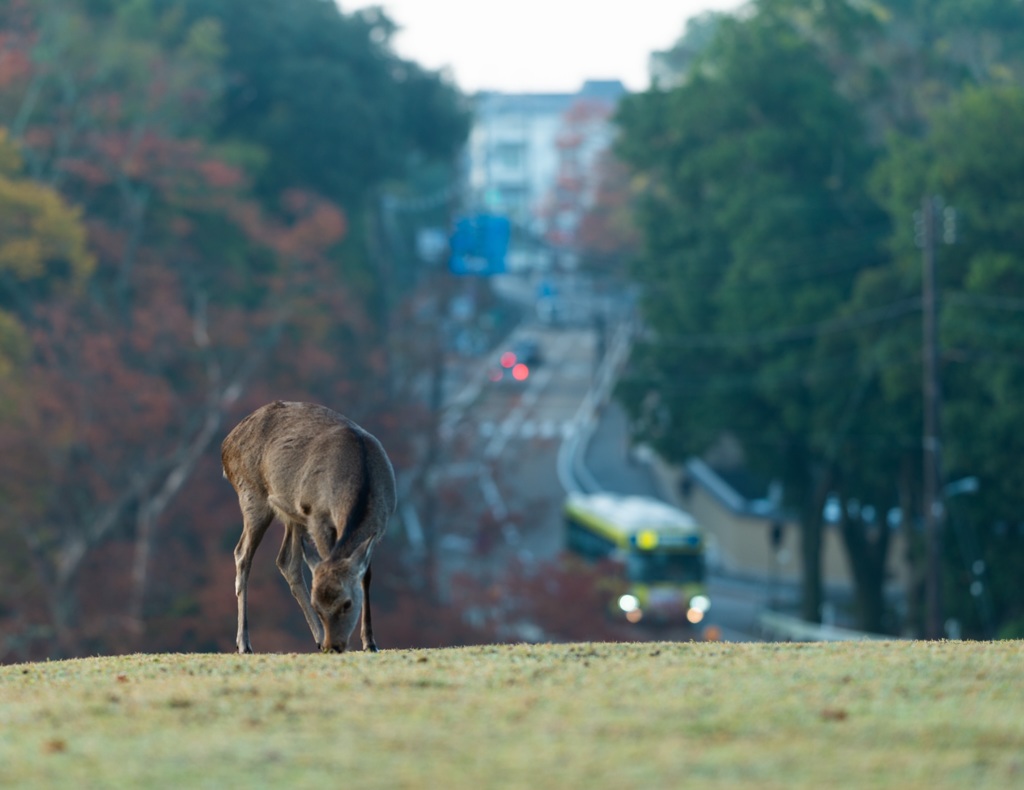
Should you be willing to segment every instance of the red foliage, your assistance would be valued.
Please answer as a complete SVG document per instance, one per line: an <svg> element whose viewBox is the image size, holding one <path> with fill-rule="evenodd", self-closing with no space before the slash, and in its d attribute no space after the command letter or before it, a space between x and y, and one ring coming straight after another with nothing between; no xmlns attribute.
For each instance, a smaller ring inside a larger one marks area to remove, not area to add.
<svg viewBox="0 0 1024 790"><path fill-rule="evenodd" d="M198 167L208 186L217 189L233 189L241 186L244 181L244 174L238 169L218 160L206 160L199 163Z"/></svg>
<svg viewBox="0 0 1024 790"><path fill-rule="evenodd" d="M312 193L290 189L272 210L251 200L245 172L222 160L203 140L209 99L195 83L186 88L168 55L154 56L151 69L116 72L118 85L89 71L101 62L73 49L48 52L74 80L73 91L51 91L35 107L20 141L40 180L60 185L64 198L80 207L98 265L93 279L81 293L25 293L20 315L33 339L20 414L0 424L0 475L5 513L4 585L0 592L0 660L134 650L232 650L235 624L232 548L240 530L237 500L220 474L217 444L234 419L275 398L318 400L341 408L379 435L401 466L416 461L413 425L427 420L421 407L395 411L386 392L389 355L363 300L354 295L335 254L349 223L341 208ZM383 644L452 643L489 636L467 624L460 608L431 611L384 558L375 582ZM280 532L273 529L257 557L251 588L254 640L261 650L310 650L306 624L274 564ZM137 592L132 573L142 514L173 475L184 475L189 483L155 518L142 630L128 603ZM18 106L33 68L47 74L54 62L31 62L33 34L28 30L0 38L0 107ZM211 413L221 423L197 462L185 460ZM39 4L14 1L0 11L0 27L22 6L29 19Z"/></svg>
<svg viewBox="0 0 1024 790"><path fill-rule="evenodd" d="M14 41L14 36L10 34L0 34L0 89L25 81L31 73L32 68L31 61L27 53L17 48L18 42Z"/></svg>
<svg viewBox="0 0 1024 790"><path fill-rule="evenodd" d="M303 262L310 262L321 258L324 250L341 241L348 229L344 213L332 203L307 192L290 189L282 198L282 208L286 211L287 222L276 221L269 217L253 204L238 204L232 207L232 217L254 239L286 258Z"/></svg>

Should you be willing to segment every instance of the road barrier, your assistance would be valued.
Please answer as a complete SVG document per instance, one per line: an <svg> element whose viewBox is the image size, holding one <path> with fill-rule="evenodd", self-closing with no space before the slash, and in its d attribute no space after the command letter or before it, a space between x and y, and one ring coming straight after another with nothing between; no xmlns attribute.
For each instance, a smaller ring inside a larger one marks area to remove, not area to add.
<svg viewBox="0 0 1024 790"><path fill-rule="evenodd" d="M798 642L841 641L889 640L896 638L828 625L811 623L802 619L770 610L763 610L759 616L759 626L763 636L770 641L794 641Z"/></svg>
<svg viewBox="0 0 1024 790"><path fill-rule="evenodd" d="M632 343L633 329L631 322L625 320L618 327L609 348L596 373L593 386L589 390L574 417L569 435L563 442L559 450L557 461L557 471L560 482L567 493L595 493L601 491L601 487L584 463L587 446L596 428L598 410L606 404L612 388L628 358Z"/></svg>

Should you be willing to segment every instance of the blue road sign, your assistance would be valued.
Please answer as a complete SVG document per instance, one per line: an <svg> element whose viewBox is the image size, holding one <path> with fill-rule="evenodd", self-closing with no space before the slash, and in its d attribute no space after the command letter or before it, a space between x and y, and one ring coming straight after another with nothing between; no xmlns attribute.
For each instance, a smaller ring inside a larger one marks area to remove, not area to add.
<svg viewBox="0 0 1024 790"><path fill-rule="evenodd" d="M507 218L494 215L478 214L457 220L451 239L451 249L450 268L453 273L459 275L476 275L487 276L504 272L506 268L506 258L510 235L510 224Z"/></svg>

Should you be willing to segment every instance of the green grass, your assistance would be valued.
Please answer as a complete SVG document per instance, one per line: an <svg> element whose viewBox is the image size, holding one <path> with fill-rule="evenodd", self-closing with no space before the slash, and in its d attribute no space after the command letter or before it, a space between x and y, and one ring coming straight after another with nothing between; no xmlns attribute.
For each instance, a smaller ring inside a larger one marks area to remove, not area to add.
<svg viewBox="0 0 1024 790"><path fill-rule="evenodd" d="M880 642L793 644L666 643L495 646L338 655L136 655L0 667L0 786L135 787L632 788L717 787L1024 787L1024 641L1002 642Z"/></svg>

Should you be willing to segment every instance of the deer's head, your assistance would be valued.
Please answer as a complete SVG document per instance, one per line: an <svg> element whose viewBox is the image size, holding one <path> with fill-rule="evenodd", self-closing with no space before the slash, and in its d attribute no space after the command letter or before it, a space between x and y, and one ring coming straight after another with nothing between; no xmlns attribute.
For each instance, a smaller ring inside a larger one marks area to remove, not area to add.
<svg viewBox="0 0 1024 790"><path fill-rule="evenodd" d="M350 637L362 611L364 594L362 582L370 561L372 543L372 538L363 543L350 556L338 557L332 555L317 565L312 575L311 602L323 628L323 637L320 647L323 652L345 652Z"/></svg>

